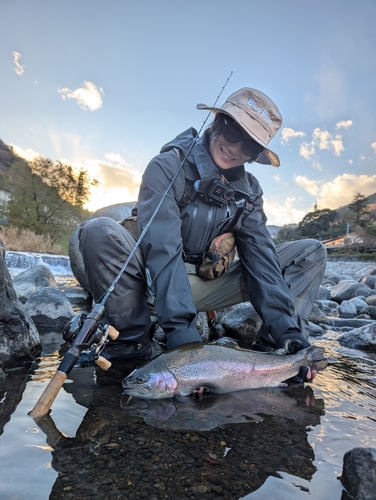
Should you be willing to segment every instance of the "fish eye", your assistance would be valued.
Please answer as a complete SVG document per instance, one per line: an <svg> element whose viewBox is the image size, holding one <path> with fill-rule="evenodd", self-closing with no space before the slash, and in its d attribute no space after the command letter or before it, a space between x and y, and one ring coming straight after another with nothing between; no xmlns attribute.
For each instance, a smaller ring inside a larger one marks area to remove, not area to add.
<svg viewBox="0 0 376 500"><path fill-rule="evenodd" d="M143 377L137 377L136 380L136 382L141 384L145 382L145 378Z"/></svg>

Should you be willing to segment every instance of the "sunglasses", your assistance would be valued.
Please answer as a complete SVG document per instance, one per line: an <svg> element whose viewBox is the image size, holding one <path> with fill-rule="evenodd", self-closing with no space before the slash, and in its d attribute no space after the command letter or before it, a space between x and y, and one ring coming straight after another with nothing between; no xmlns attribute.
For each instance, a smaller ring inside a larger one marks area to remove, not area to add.
<svg viewBox="0 0 376 500"><path fill-rule="evenodd" d="M236 124L232 122L227 118L223 117L224 124L224 128L222 134L227 141L231 143L236 143L242 141L242 151L247 157L251 159L255 159L261 151L262 147L257 144L253 139L246 139L242 132Z"/></svg>

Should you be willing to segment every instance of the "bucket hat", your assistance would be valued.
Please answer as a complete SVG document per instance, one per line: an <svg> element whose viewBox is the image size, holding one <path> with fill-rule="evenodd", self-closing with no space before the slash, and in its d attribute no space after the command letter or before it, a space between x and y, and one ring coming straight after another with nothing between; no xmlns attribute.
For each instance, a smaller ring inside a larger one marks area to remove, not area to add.
<svg viewBox="0 0 376 500"><path fill-rule="evenodd" d="M204 104L197 104L197 109L202 110L208 110L214 113L223 113L228 115L249 135L259 144L264 148L255 161L262 164L269 164L276 167L280 166L279 156L268 148L268 144L278 131L282 124L282 117L280 111L272 100L261 91L254 89L245 87L231 94L220 108L208 106Z"/></svg>

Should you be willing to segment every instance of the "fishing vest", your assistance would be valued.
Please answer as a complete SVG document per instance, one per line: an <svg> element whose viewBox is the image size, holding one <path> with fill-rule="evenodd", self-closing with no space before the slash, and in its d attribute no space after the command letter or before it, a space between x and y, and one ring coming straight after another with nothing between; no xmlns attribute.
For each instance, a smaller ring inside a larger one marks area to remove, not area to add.
<svg viewBox="0 0 376 500"><path fill-rule="evenodd" d="M180 216L182 223L181 230L181 234L183 246L183 258L185 262L196 264L200 264L212 241L216 237L227 232L234 232L239 228L244 217L250 213L253 209L252 198L252 194L239 206L234 202L219 204L210 200L204 193L197 192L195 188L195 183L200 180L200 176L196 167L187 162L183 166L185 181L185 186L184 193L178 204L180 211ZM174 148L177 153L179 158L178 151Z"/></svg>

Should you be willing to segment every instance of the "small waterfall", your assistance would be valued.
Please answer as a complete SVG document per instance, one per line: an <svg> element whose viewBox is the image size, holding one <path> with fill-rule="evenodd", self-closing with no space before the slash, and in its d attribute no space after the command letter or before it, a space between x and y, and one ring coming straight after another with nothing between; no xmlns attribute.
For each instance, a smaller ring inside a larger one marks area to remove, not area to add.
<svg viewBox="0 0 376 500"><path fill-rule="evenodd" d="M48 267L55 276L68 276L72 275L72 272L70 264L70 260L68 256L49 254L44 254L28 252L22 252L6 251L5 257L7 266L10 272L13 276L35 265L44 265Z"/></svg>

